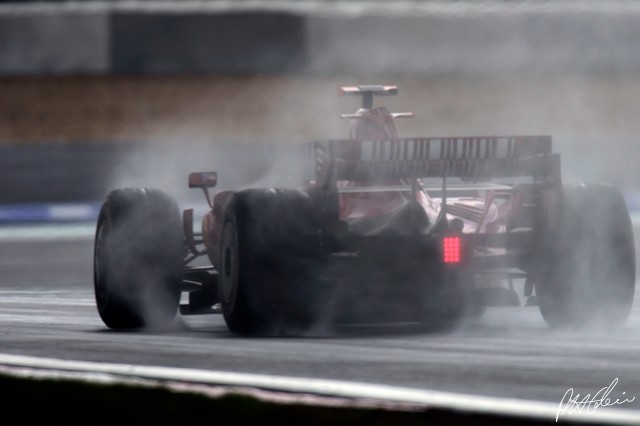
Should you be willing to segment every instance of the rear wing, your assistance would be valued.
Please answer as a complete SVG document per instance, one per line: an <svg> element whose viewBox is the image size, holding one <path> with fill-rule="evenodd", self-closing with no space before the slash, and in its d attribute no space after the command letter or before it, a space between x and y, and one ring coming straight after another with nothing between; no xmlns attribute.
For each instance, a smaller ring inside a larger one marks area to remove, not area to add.
<svg viewBox="0 0 640 426"><path fill-rule="evenodd" d="M552 154L552 141L550 136L492 136L486 137L409 138L375 141L340 140L318 141L314 143L316 181L326 183L339 180L356 181L373 181L435 177L457 177L468 180L489 180L495 178L530 176L541 178L548 176L560 177L560 161L559 154Z"/></svg>
<svg viewBox="0 0 640 426"><path fill-rule="evenodd" d="M344 86L340 87L340 95L353 95L362 96L362 108L369 109L373 108L373 96L393 96L397 94L398 90L397 86L369 85L360 85L358 86Z"/></svg>

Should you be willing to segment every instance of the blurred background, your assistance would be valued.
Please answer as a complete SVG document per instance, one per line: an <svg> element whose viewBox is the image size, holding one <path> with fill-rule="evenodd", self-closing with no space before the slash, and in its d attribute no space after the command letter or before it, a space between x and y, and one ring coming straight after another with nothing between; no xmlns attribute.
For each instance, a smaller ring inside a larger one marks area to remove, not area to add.
<svg viewBox="0 0 640 426"><path fill-rule="evenodd" d="M0 223L61 220L94 220L97 206L111 188L126 186L150 186L165 189L182 202L205 206L200 193L186 188L189 171L217 170L221 188L278 185L297 186L310 171L307 155L309 140L347 137L349 125L338 116L358 109L358 98L339 98L338 86L358 84L397 84L401 90L397 97L383 99L391 111L413 111L416 117L397 123L401 136L455 136L509 134L550 134L562 155L565 181L607 181L623 189L632 210L638 210L640 110L640 4L621 0L605 1L346 1L209 0L205 1L25 1L0 3Z"/></svg>

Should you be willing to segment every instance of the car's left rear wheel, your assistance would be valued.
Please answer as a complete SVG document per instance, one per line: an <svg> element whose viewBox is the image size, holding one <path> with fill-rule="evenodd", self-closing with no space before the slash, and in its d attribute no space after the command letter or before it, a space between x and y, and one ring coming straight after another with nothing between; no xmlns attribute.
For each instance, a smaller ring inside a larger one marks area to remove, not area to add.
<svg viewBox="0 0 640 426"><path fill-rule="evenodd" d="M94 245L94 286L97 308L103 322L111 329L130 329L148 327L156 329L167 327L175 318L179 301L184 255L182 228L177 204L162 191L142 188L129 188L112 191L103 204L99 214Z"/></svg>
<svg viewBox="0 0 640 426"><path fill-rule="evenodd" d="M220 300L225 321L232 332L245 335L298 335L308 332L316 323L322 303L323 290L317 281L316 275L322 261L322 256L315 216L308 196L297 191L276 189L246 190L235 194L224 214L219 251L218 272Z"/></svg>

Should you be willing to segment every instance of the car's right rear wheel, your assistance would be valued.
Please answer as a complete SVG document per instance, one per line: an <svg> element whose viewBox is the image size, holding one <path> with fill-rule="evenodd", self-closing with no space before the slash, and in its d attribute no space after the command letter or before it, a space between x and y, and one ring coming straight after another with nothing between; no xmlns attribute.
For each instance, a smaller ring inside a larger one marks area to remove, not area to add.
<svg viewBox="0 0 640 426"><path fill-rule="evenodd" d="M541 312L546 322L553 327L581 327L586 325L615 326L627 321L632 305L635 287L635 251L633 230L625 200L618 190L608 185L589 183L576 185L566 185L563 190L563 206L561 226L553 236L546 269L536 286L536 290Z"/></svg>

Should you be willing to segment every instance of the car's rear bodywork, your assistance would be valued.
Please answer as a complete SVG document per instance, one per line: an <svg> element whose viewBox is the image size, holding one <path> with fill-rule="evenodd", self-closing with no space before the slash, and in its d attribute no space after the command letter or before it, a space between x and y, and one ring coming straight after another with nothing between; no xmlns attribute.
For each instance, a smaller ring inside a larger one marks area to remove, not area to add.
<svg viewBox="0 0 640 426"><path fill-rule="evenodd" d="M617 190L597 184L572 189L562 184L560 155L553 152L551 136L398 137L394 118L411 117L413 113L392 113L383 107L373 108L373 96L397 94L396 86L359 86L342 88L342 93L362 96L362 107L355 113L342 116L351 120L350 139L311 142L315 177L296 189L260 189L218 192L212 199L207 189L216 185L215 173L195 173L190 176L190 186L204 189L211 211L205 215L201 233L194 232L192 209L183 213L185 246L188 250L182 289L190 292L189 303L182 307L183 314L214 312L219 303L231 330L242 333L277 333L302 324L305 330L321 316L332 321L407 320L439 325L455 323L467 314L479 314L484 306L535 304L534 292L541 299L543 315L551 325L574 323L585 317L583 306L595 306L602 297L618 304L633 295L635 268L634 250L627 211ZM599 268L611 274L621 269L619 284L596 284L586 289L572 270L597 259L576 263L566 252L574 250L566 241L574 239L580 247L595 246L611 251L614 260ZM579 225L604 229L605 237L583 239L584 229L575 229L573 217L592 202L599 203L601 197L609 205L597 215L601 222ZM205 255L211 260L211 267L192 267L192 261ZM514 291L514 279L525 283L520 296ZM631 303L624 302L622 317L626 318ZM565 198L579 200L573 207ZM605 307L603 315L615 308Z"/></svg>

